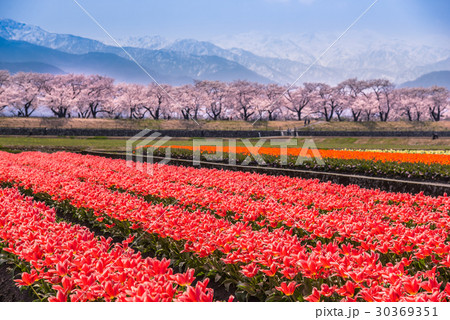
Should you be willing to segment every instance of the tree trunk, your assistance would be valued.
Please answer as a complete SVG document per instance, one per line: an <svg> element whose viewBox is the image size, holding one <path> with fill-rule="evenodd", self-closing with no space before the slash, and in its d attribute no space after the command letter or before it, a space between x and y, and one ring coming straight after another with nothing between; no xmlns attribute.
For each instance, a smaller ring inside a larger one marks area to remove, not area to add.
<svg viewBox="0 0 450 320"><path fill-rule="evenodd" d="M356 113L353 109L352 111L353 121L356 122L357 122L361 114L361 110L360 110L357 112Z"/></svg>
<svg viewBox="0 0 450 320"><path fill-rule="evenodd" d="M243 119L244 121L248 121L250 117L255 113L253 112L248 112L248 109L246 107L242 107L243 113Z"/></svg>
<svg viewBox="0 0 450 320"><path fill-rule="evenodd" d="M417 111L416 114L416 119L419 123L422 113Z"/></svg>
<svg viewBox="0 0 450 320"><path fill-rule="evenodd" d="M89 106L91 114L94 119L97 118L97 114L99 113L98 108L99 104L98 102L96 103L90 103Z"/></svg>
<svg viewBox="0 0 450 320"><path fill-rule="evenodd" d="M30 102L25 103L24 107L20 110L18 112L17 116L22 117L30 117L31 115L34 111L32 108L32 101L28 101Z"/></svg>
<svg viewBox="0 0 450 320"><path fill-rule="evenodd" d="M51 110L54 114L56 116L59 118L65 118L67 115L67 108L61 106L56 109L51 108Z"/></svg>
<svg viewBox="0 0 450 320"><path fill-rule="evenodd" d="M189 120L189 109L183 109L181 110L184 120Z"/></svg>
<svg viewBox="0 0 450 320"><path fill-rule="evenodd" d="M412 115L410 110L406 110L406 113L409 121L412 121Z"/></svg>
<svg viewBox="0 0 450 320"><path fill-rule="evenodd" d="M78 117L81 118L89 118L89 110L88 110L84 112L78 112Z"/></svg>
<svg viewBox="0 0 450 320"><path fill-rule="evenodd" d="M385 122L387 122L388 116L388 112L379 112L380 120L380 121Z"/></svg>
<svg viewBox="0 0 450 320"><path fill-rule="evenodd" d="M269 118L268 119L269 121L273 121L276 120L276 118L275 120L276 116L274 116L275 111L267 111L268 113Z"/></svg>
<svg viewBox="0 0 450 320"><path fill-rule="evenodd" d="M430 109L430 113L434 121L440 121L441 115L440 108L437 108L437 112L435 107L431 108L428 109Z"/></svg>
<svg viewBox="0 0 450 320"><path fill-rule="evenodd" d="M328 110L325 106L323 109L324 109L324 113L325 119L327 122L330 122L332 118L334 111L332 108L329 113Z"/></svg>
<svg viewBox="0 0 450 320"><path fill-rule="evenodd" d="M148 109L147 109L154 120L159 120L160 116L160 107L158 107L153 113L152 110Z"/></svg>

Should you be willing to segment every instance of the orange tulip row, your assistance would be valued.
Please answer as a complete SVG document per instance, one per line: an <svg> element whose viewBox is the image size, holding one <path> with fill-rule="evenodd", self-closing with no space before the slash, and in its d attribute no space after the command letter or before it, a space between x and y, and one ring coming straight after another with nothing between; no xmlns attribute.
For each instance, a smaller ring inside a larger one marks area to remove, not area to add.
<svg viewBox="0 0 450 320"><path fill-rule="evenodd" d="M402 162L417 163L450 165L450 155L442 154L427 154L413 153L365 151L337 150L317 149L323 158L327 158L349 160L365 160L387 162ZM191 150L189 151L200 150L201 152L212 153L221 152L228 153L232 153L248 155L253 154L269 155L279 157L282 151L278 148L266 147L240 147L242 146L230 147L202 146L200 147L171 145L171 148L176 149ZM289 148L286 150L288 156L294 156L296 157L300 155L310 157L314 156L310 150L303 155L301 148ZM139 148L149 148L154 147L151 145L147 145ZM161 146L157 148L167 148L167 146Z"/></svg>

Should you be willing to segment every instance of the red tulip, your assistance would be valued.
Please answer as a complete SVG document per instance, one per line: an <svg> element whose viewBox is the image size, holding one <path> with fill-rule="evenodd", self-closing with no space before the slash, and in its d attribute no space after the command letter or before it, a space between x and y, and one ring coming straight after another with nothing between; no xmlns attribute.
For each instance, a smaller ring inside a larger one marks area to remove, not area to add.
<svg viewBox="0 0 450 320"><path fill-rule="evenodd" d="M353 297L355 290L355 285L353 282L349 281L347 281L345 285L335 291L342 296Z"/></svg>
<svg viewBox="0 0 450 320"><path fill-rule="evenodd" d="M57 293L56 297L52 297L48 298L48 301L51 302L66 302L67 300L67 296L63 293L61 291L57 291Z"/></svg>
<svg viewBox="0 0 450 320"><path fill-rule="evenodd" d="M278 270L278 268L275 264L271 263L273 264L271 265L269 270L260 270L268 276L271 277L275 276Z"/></svg>
<svg viewBox="0 0 450 320"><path fill-rule="evenodd" d="M241 266L242 270L241 269L241 273L245 275L246 277L251 278L255 276L257 276L256 275L260 269L260 267L255 264L251 264L246 266Z"/></svg>
<svg viewBox="0 0 450 320"><path fill-rule="evenodd" d="M177 274L173 276L172 276L175 281L178 285L183 286L190 285L195 279L194 274L195 270L193 269L189 269L183 274Z"/></svg>
<svg viewBox="0 0 450 320"><path fill-rule="evenodd" d="M314 287L313 290L312 294L304 298L306 301L313 302L319 302L320 300L320 293L318 289Z"/></svg>
<svg viewBox="0 0 450 320"><path fill-rule="evenodd" d="M22 274L21 280L13 280L16 282L20 285L23 286L29 286L33 284L38 278L39 277L35 270L31 270L33 271L30 273L25 272L23 273Z"/></svg>
<svg viewBox="0 0 450 320"><path fill-rule="evenodd" d="M404 283L404 287L406 291L407 292L411 295L415 295L419 290L420 288L419 281L415 278L413 279L407 279Z"/></svg>
<svg viewBox="0 0 450 320"><path fill-rule="evenodd" d="M276 287L277 290L282 292L286 295L289 296L294 294L296 288L299 286L301 286L294 281L290 281L288 285L286 282L282 282L280 285L280 287Z"/></svg>
<svg viewBox="0 0 450 320"><path fill-rule="evenodd" d="M326 297L330 297L335 291L336 290L336 286L335 285L331 287L330 287L326 284L322 284L320 292L320 294Z"/></svg>

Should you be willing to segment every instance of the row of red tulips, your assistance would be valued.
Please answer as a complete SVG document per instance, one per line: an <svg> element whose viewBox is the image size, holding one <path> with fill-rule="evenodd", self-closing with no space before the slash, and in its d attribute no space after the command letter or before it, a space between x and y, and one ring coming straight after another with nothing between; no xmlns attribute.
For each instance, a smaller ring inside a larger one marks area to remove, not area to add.
<svg viewBox="0 0 450 320"><path fill-rule="evenodd" d="M190 286L195 278L192 268L183 274L173 274L169 260L160 260L149 258L142 258L139 252L135 252L128 246L132 239L128 239L120 244L112 244L111 239L97 238L85 227L55 221L55 211L39 202L33 202L31 198L26 198L14 189L0 189L0 237L4 251L8 252L10 259L23 269L20 279L15 281L21 286L30 287L41 300L58 301L212 301L213 291L207 287L208 281L198 282L195 287Z"/></svg>
<svg viewBox="0 0 450 320"><path fill-rule="evenodd" d="M207 208L220 216L231 215L237 220L254 221L255 213L269 221L271 226L283 225L307 231L301 240L312 240L318 237L326 239L336 238L340 242L351 240L362 244L365 248L380 252L401 254L413 251L419 259L429 256L431 252L444 254L444 262L450 247L445 242L450 226L448 213L450 209L449 197L432 198L421 195L413 195L385 193L362 189L355 186L346 187L296 179L291 179L291 187L286 188L294 195L288 200L284 198L276 199L269 192L281 189L279 185L263 193L259 192L259 200L252 199L253 193L249 195L244 191L236 195L228 191L225 184L221 184L220 180L216 178L220 191L216 188L191 186L188 182L169 182L176 177L168 177L168 171L182 171L185 178L193 169L170 167L161 167L154 171L154 176L147 175L135 169L127 167L123 161L68 154L58 154L49 156L36 157L31 160L21 160L46 170L55 170L86 181L108 187L112 186L145 195L150 194L163 198L176 199L178 203ZM325 198L335 200L336 204L330 203L327 210L320 206L321 202L325 202ZM268 180L259 184L266 186L277 178L264 176ZM318 199L318 208L311 202L315 195ZM259 219L256 224L264 227L264 220ZM306 205L298 198L309 199ZM62 164L58 169L51 161ZM352 193L350 197L341 196ZM253 175L256 179L261 176ZM280 216L286 217L283 221Z"/></svg>
<svg viewBox="0 0 450 320"><path fill-rule="evenodd" d="M132 228L140 227L150 233L157 234L160 240L169 239L173 241L184 240L184 250L197 252L201 256L211 258L225 256L222 260L229 267L224 269L230 274L234 265L240 266L247 288L253 292L261 283L267 283L286 294L312 292L307 299L316 300L317 292L324 297L371 300L443 300L448 298L448 286L444 288L436 279L447 277L444 259L439 259L439 255L432 252L422 258L414 257L404 258L394 265L389 263L382 265L378 255L360 246L329 244L325 246L318 242L312 246L302 245L302 241L282 227L271 232L266 229L255 231L240 223L234 224L200 211L191 212L175 206L164 207L160 205L151 205L134 196L113 192L92 181L80 181L71 170L62 175L64 163L53 161L49 155L46 161L54 170L34 168L35 159L47 157L35 153L16 156L4 156L2 164L2 180L7 181L20 181L22 185L37 192L45 192L52 195L55 200L62 201L68 199L76 207L94 209L100 220L106 217L133 223ZM416 292L410 293L405 284L411 281L419 283L420 287ZM301 292L295 290L296 283L285 283L286 279L295 280L303 285ZM408 275L408 270L420 267L425 271L418 271L413 275ZM326 280L320 291L313 290L312 285L322 284ZM447 247L445 239L439 239ZM24 159L26 163L16 164ZM440 266L440 273L434 266Z"/></svg>
<svg viewBox="0 0 450 320"><path fill-rule="evenodd" d="M420 194L416 195L382 192L378 190L362 189L356 186L345 186L285 177L276 177L238 172L229 172L222 174L217 170L202 170L191 168L177 168L170 166L159 166L149 175L133 168L128 167L124 161L85 156L73 160L73 168L88 167L90 171L78 171L80 178L89 179L105 186L116 187L145 195L155 195L161 198L175 198L178 203L203 206L213 210L220 215L230 211L242 215L242 220L249 221L265 218L268 225L292 219L298 209L312 208L318 211L329 211L343 209L361 210L361 204L366 204L362 211L376 209L388 212L397 221L421 224L429 222L430 218L435 221L448 218L447 211L450 207L450 198L445 196L434 198ZM62 153L54 155L52 159L67 163L74 155ZM290 214L282 217L282 211ZM265 225L263 220L260 225Z"/></svg>

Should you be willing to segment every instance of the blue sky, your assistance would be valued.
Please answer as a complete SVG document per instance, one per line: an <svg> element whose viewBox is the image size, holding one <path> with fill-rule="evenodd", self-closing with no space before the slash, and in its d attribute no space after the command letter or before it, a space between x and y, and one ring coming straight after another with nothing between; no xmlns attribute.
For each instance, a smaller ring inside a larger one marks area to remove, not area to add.
<svg viewBox="0 0 450 320"><path fill-rule="evenodd" d="M207 39L222 35L231 35L236 33L253 32L269 33L273 34L341 32L363 11L371 4L374 0L157 0L136 0L132 1L120 0L78 0L115 38L124 38L130 36L161 35L170 39L185 38ZM354 29L371 30L390 36L421 39L432 35L450 35L450 0L380 0L358 24ZM38 25L51 32L74 34L104 40L108 38L81 10L72 0L0 0L0 18L9 18L23 22Z"/></svg>

